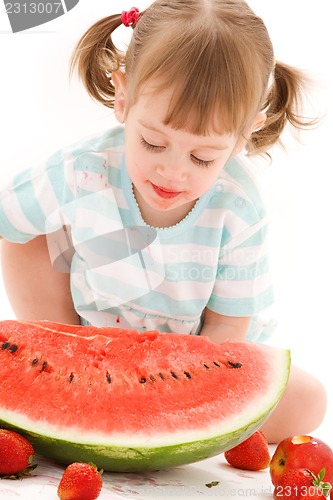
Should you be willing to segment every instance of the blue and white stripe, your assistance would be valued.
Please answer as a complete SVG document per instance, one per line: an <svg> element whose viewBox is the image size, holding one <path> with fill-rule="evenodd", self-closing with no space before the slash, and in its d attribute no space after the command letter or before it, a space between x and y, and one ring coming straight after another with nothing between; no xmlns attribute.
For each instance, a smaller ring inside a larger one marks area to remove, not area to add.
<svg viewBox="0 0 333 500"><path fill-rule="evenodd" d="M74 253L71 269L71 284L74 303L85 324L108 325L194 334L200 330L202 311L207 307L218 313L231 316L252 316L273 303L273 299L267 253L267 218L257 186L246 165L236 158L229 160L216 184L203 195L189 214L175 226L159 229L149 228L142 219L127 172L124 154L124 130L117 127L100 137L94 137L57 152L42 166L19 173L0 193L0 235L9 240L23 243L40 234L48 234L52 262L71 245ZM139 236L137 241L140 248L135 249L129 239L137 227L147 235L147 244L143 245ZM68 227L71 232L71 243L68 234Z"/></svg>

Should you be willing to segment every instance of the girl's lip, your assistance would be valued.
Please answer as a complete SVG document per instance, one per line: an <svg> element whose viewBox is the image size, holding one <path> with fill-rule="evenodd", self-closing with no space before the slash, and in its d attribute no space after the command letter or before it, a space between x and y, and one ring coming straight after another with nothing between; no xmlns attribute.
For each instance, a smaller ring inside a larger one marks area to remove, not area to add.
<svg viewBox="0 0 333 500"><path fill-rule="evenodd" d="M158 186L152 183L152 186L156 194L162 198L167 199L175 198L176 197L180 194L181 194L181 191L176 191L170 190L160 186Z"/></svg>

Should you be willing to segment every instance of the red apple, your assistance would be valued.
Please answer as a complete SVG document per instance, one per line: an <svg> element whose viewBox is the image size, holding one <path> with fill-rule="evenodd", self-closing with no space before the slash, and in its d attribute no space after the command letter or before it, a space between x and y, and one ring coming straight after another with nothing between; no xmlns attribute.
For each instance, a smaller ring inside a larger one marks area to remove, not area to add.
<svg viewBox="0 0 333 500"><path fill-rule="evenodd" d="M285 439L279 443L272 457L270 465L270 473L272 482L274 486L279 483L284 473L292 469L296 469L303 468L311 470L317 476L322 468L326 468L325 480L333 484L333 451L328 445L319 439L309 436L294 436Z"/></svg>

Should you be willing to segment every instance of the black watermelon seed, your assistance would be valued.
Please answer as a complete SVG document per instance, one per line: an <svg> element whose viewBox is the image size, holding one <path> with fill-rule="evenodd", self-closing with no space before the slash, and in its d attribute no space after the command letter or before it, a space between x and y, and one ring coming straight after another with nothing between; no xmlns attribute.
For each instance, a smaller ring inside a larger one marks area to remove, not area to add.
<svg viewBox="0 0 333 500"><path fill-rule="evenodd" d="M47 367L47 361L44 361L42 365L41 371L44 371Z"/></svg>
<svg viewBox="0 0 333 500"><path fill-rule="evenodd" d="M108 371L107 373L106 371L106 379L107 383L109 383L110 385L111 381L111 376Z"/></svg>
<svg viewBox="0 0 333 500"><path fill-rule="evenodd" d="M74 375L72 371L69 376L69 383L71 383L73 381L74 377Z"/></svg>
<svg viewBox="0 0 333 500"><path fill-rule="evenodd" d="M173 378L178 379L178 378L177 374L173 371L170 372Z"/></svg>
<svg viewBox="0 0 333 500"><path fill-rule="evenodd" d="M10 343L9 342L5 342L1 345L1 349L4 350L6 350L10 345Z"/></svg>
<svg viewBox="0 0 333 500"><path fill-rule="evenodd" d="M165 378L163 374L161 373L159 373L159 377L163 380L165 380Z"/></svg>
<svg viewBox="0 0 333 500"><path fill-rule="evenodd" d="M209 366L205 364L202 365L207 369L209 369Z"/></svg>
<svg viewBox="0 0 333 500"><path fill-rule="evenodd" d="M140 383L142 384L146 383L146 379L147 378L143 377L140 379Z"/></svg>
<svg viewBox="0 0 333 500"><path fill-rule="evenodd" d="M38 364L39 361L38 358L35 358L32 362L32 366L36 366L34 365Z"/></svg>
<svg viewBox="0 0 333 500"><path fill-rule="evenodd" d="M185 371L184 373L187 378L191 379L191 374L189 372Z"/></svg>
<svg viewBox="0 0 333 500"><path fill-rule="evenodd" d="M151 374L150 373L149 377L152 382L155 382L155 377Z"/></svg>
<svg viewBox="0 0 333 500"><path fill-rule="evenodd" d="M240 368L242 367L242 363L238 362L234 362L228 361L228 364L233 368Z"/></svg>
<svg viewBox="0 0 333 500"><path fill-rule="evenodd" d="M10 348L9 346L9 351L12 353L16 352L18 350L18 346L15 344L13 344Z"/></svg>
<svg viewBox="0 0 333 500"><path fill-rule="evenodd" d="M213 362L215 366L220 367L220 365L216 362L215 361Z"/></svg>

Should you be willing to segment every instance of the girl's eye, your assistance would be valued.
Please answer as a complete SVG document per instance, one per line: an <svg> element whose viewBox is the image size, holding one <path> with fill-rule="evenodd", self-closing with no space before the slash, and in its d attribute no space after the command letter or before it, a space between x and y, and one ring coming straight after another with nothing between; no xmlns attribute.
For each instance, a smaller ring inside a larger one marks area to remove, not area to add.
<svg viewBox="0 0 333 500"><path fill-rule="evenodd" d="M159 152L164 150L165 148L164 146L160 146L152 144L148 142L147 142L142 136L140 141L144 148L149 151L155 152ZM191 154L191 158L193 162L201 167L208 167L214 163L214 160L203 160Z"/></svg>
<svg viewBox="0 0 333 500"><path fill-rule="evenodd" d="M192 161L198 165L202 167L207 167L213 164L214 162L214 160L204 160L200 159L193 155L191 155Z"/></svg>
<svg viewBox="0 0 333 500"><path fill-rule="evenodd" d="M164 149L164 148L165 147L161 146L154 145L148 142L142 137L140 143L149 151L160 151Z"/></svg>

